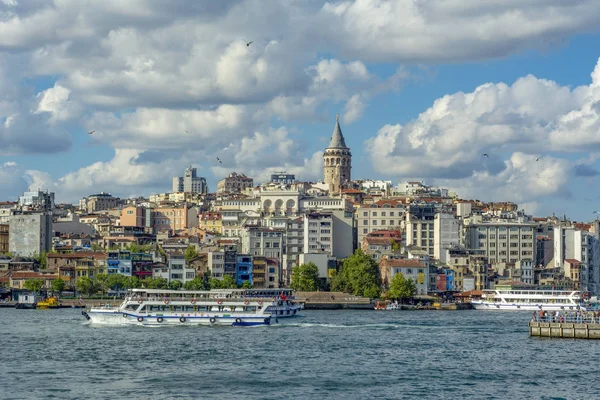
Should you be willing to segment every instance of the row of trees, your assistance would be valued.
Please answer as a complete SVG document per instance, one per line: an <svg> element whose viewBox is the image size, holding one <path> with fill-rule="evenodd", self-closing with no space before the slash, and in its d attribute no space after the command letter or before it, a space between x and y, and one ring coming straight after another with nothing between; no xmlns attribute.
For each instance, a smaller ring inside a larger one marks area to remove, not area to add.
<svg viewBox="0 0 600 400"><path fill-rule="evenodd" d="M359 248L355 253L344 260L340 268L331 279L331 290L343 292L354 295L372 298L378 298L382 295L381 290L381 278L379 266L375 260ZM291 278L291 288L300 291L317 291L320 286L318 267L313 263L308 263L293 268ZM389 290L383 297L398 299L404 299L412 297L416 292L416 286L412 279L407 279L399 272L392 279Z"/></svg>

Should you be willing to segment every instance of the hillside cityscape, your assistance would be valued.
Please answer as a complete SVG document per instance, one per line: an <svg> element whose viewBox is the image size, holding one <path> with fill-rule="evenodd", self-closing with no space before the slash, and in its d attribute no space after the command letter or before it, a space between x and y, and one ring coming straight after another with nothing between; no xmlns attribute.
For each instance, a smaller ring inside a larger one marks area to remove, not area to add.
<svg viewBox="0 0 600 400"><path fill-rule="evenodd" d="M58 279L60 291L88 291L92 295L99 286L85 287L112 276L109 287L122 288L149 285L188 289L246 286L256 288L293 288L303 290L330 290L333 278L340 273L341 262L354 254L377 266L379 287L374 290L356 286L336 287L360 295L375 297L388 290L393 277L399 273L414 283L413 294L417 296L445 295L483 290L501 285L517 288L547 287L580 290L596 294L600 289L600 221L571 222L566 217L527 215L517 204L500 200L489 202L461 198L460 194L414 181L394 183L387 180L352 180L352 152L346 142L337 118L330 141L323 154L323 179L316 182L303 182L301 178L284 172L272 174L270 181L257 185L252 178L240 172L233 172L219 181L213 192L191 164L180 177L172 177L172 191L143 197L122 199L101 191L82 198L78 204L55 204L55 193L40 189L26 192L15 201L6 198L0 205L0 279L3 298L25 290L36 280L39 290L51 291ZM300 278L293 279L294 268L307 265L316 266L318 284L303 285Z"/></svg>

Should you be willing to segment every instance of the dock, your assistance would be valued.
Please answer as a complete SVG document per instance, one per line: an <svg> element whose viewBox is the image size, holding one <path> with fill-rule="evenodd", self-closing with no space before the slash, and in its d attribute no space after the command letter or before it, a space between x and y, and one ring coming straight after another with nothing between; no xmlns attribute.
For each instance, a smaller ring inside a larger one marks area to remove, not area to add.
<svg viewBox="0 0 600 400"><path fill-rule="evenodd" d="M296 292L297 302L303 303L305 309L320 310L351 309L373 309L373 305L370 299L359 296L351 295L341 292Z"/></svg>
<svg viewBox="0 0 600 400"><path fill-rule="evenodd" d="M530 336L557 338L591 339L600 339L600 324L596 323L577 323L567 322L563 323L557 322L537 322L531 321L529 324L529 332Z"/></svg>

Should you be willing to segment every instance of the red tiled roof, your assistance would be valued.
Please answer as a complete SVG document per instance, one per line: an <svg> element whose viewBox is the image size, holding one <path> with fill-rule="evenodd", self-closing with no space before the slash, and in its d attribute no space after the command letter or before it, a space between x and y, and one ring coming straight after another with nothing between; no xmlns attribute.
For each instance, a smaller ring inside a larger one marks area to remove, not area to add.
<svg viewBox="0 0 600 400"><path fill-rule="evenodd" d="M390 237L370 237L368 236L363 239L365 240L367 244L371 245L371 244L375 245L380 244L391 244L394 239Z"/></svg>
<svg viewBox="0 0 600 400"><path fill-rule="evenodd" d="M49 258L67 258L72 259L87 258L104 259L107 257L105 253L99 252L75 252L77 253L61 254L51 253L46 255Z"/></svg>
<svg viewBox="0 0 600 400"><path fill-rule="evenodd" d="M10 279L25 279L29 278L33 279L37 278L42 279L51 279L57 275L56 273L48 274L42 274L37 272L29 271L27 272L16 272L12 274L11 273Z"/></svg>
<svg viewBox="0 0 600 400"><path fill-rule="evenodd" d="M364 194L364 192L360 190L354 189L347 189L343 190L343 193L350 194Z"/></svg>
<svg viewBox="0 0 600 400"><path fill-rule="evenodd" d="M579 260L575 259L565 259L564 261L569 263L570 264L580 264L581 262Z"/></svg>
<svg viewBox="0 0 600 400"><path fill-rule="evenodd" d="M407 268L411 267L414 268L423 268L426 266L417 259L393 259L385 258L381 261L380 265L384 267Z"/></svg>

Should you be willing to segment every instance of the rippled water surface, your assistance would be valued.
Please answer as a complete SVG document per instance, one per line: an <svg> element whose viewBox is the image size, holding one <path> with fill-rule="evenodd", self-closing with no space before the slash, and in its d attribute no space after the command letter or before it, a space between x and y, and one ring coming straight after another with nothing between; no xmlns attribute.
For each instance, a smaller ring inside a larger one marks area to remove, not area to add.
<svg viewBox="0 0 600 400"><path fill-rule="evenodd" d="M597 383L600 341L529 338L527 328L530 313L510 312L461 311L453 312L419 311L380 312L370 311L304 311L304 317L286 320L269 327L238 328L218 327L98 327L88 325L77 309L47 310L0 309L0 399L94 399L261 398L268 399L301 398L364 399L370 398L443 399L469 398L486 399L600 399L600 387Z"/></svg>

